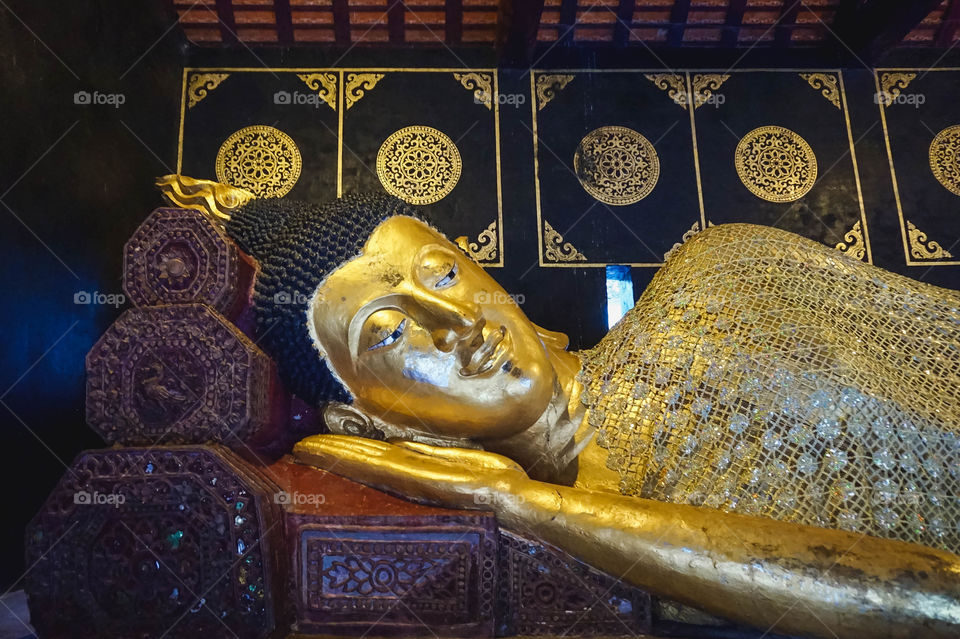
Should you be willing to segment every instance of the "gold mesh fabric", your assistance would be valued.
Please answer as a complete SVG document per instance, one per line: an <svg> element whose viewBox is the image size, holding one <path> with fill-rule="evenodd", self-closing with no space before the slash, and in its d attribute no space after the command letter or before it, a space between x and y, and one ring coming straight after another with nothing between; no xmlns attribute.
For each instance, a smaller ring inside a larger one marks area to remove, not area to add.
<svg viewBox="0 0 960 639"><path fill-rule="evenodd" d="M960 293L917 282L854 260L833 249L770 227L736 224L708 228L682 246L655 277L636 305L594 349L580 353L584 363L580 376L591 423L599 428L598 443L608 450L607 467L619 472L621 493L899 539L960 552Z"/></svg>

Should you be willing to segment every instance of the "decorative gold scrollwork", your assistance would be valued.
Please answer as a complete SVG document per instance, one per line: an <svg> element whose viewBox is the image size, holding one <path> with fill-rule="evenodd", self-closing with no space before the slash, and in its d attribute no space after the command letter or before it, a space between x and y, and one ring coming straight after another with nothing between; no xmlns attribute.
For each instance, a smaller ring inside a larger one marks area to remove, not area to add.
<svg viewBox="0 0 960 639"><path fill-rule="evenodd" d="M536 75L536 95L538 110L542 110L548 103L556 97L557 93L563 89L574 79L574 75L556 74Z"/></svg>
<svg viewBox="0 0 960 639"><path fill-rule="evenodd" d="M730 74L694 74L692 81L692 89L694 100L694 107L697 108L707 103L713 95L714 91L718 90L723 83L730 78Z"/></svg>
<svg viewBox="0 0 960 639"><path fill-rule="evenodd" d="M752 130L743 137L736 148L734 161L737 173L746 188L759 198L773 202L789 202L799 199L811 189L817 177L817 162L812 147L800 136L787 128L776 126L764 126Z"/></svg>
<svg viewBox="0 0 960 639"><path fill-rule="evenodd" d="M686 110L689 99L686 88L686 82L684 76L677 74L645 74L645 78L653 82L656 87L660 89L668 92L668 96L673 102Z"/></svg>
<svg viewBox="0 0 960 639"><path fill-rule="evenodd" d="M835 74L821 73L799 73L800 77L807 81L810 86L815 89L821 89L821 95L837 108L841 109L841 100L839 86L839 79Z"/></svg>
<svg viewBox="0 0 960 639"><path fill-rule="evenodd" d="M854 225L851 230L846 233L843 238L844 241L836 244L835 248L845 254L858 260L862 260L866 253L866 246L861 227L861 222L857 221Z"/></svg>
<svg viewBox="0 0 960 639"><path fill-rule="evenodd" d="M461 175L462 165L460 153L452 139L439 130L425 126L410 126L396 131L384 141L379 150L376 162L377 174L385 190L411 204L429 204L440 200L452 191Z"/></svg>
<svg viewBox="0 0 960 639"><path fill-rule="evenodd" d="M944 129L937 134L932 141L929 148L929 162L932 173L941 185L955 195L960 195L960 125L954 125Z"/></svg>
<svg viewBox="0 0 960 639"><path fill-rule="evenodd" d="M473 94L475 103L485 105L488 109L492 109L492 104L494 97L492 91L492 75L483 73L454 73L454 78L466 89L473 90Z"/></svg>
<svg viewBox="0 0 960 639"><path fill-rule="evenodd" d="M544 240L544 255L549 262L557 262L586 261L586 257L581 253L569 242L565 242L561 234L554 229L545 219L543 222L545 231Z"/></svg>
<svg viewBox="0 0 960 639"><path fill-rule="evenodd" d="M684 244L688 241L695 235L700 232L700 222L696 221L689 230L682 234L681 241L676 243L665 253L663 258L665 262ZM707 227L711 227L715 225L708 221L707 223Z"/></svg>
<svg viewBox="0 0 960 639"><path fill-rule="evenodd" d="M954 256L945 249L937 242L928 238L926 233L920 230L911 222L907 219L908 234L908 238L910 249L910 253L913 258L923 260L933 260L951 258Z"/></svg>
<svg viewBox="0 0 960 639"><path fill-rule="evenodd" d="M889 107L901 93L901 90L906 88L912 80L916 78L917 73L885 73L881 75L880 84L881 89L877 99L883 107Z"/></svg>
<svg viewBox="0 0 960 639"><path fill-rule="evenodd" d="M628 205L638 202L649 194L657 183L660 171L659 160L653 145L639 132L620 126L605 126L592 131L584 137L576 149L573 160L574 170L584 189L597 200L612 205Z"/></svg>
<svg viewBox="0 0 960 639"><path fill-rule="evenodd" d="M473 258L478 262L487 262L496 260L498 247L497 222L494 221L483 231L478 236L477 242L470 242L468 245L468 251Z"/></svg>
<svg viewBox="0 0 960 639"><path fill-rule="evenodd" d="M378 73L351 73L346 76L344 84L344 97L346 105L346 109L349 109L361 99L364 97L366 91L372 90L380 80L384 78L386 74Z"/></svg>
<svg viewBox="0 0 960 639"><path fill-rule="evenodd" d="M203 73L201 74L192 74L189 78L187 89L188 103L188 108L192 108L205 98L209 92L217 88L230 75L226 73Z"/></svg>
<svg viewBox="0 0 960 639"><path fill-rule="evenodd" d="M256 125L240 129L226 139L219 149L216 160L216 172L218 181L251 192L258 198L281 197L287 194L296 183L300 175L302 163L299 150L291 137L279 130L270 126Z"/></svg>
<svg viewBox="0 0 960 639"><path fill-rule="evenodd" d="M333 110L337 111L337 75L333 73L310 73L308 74L297 74L300 79L306 84L308 88L317 92L317 96Z"/></svg>

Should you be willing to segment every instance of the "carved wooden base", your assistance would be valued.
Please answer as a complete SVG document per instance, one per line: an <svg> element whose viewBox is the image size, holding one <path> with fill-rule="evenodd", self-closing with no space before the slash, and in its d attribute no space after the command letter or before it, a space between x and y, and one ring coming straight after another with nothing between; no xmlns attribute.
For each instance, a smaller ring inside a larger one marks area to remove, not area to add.
<svg viewBox="0 0 960 639"><path fill-rule="evenodd" d="M279 509L273 498L277 488L224 448L184 447L177 448L104 450L81 453L27 529L27 589L32 620L42 638L223 637L266 638L277 626L277 604L282 602L281 524Z"/></svg>

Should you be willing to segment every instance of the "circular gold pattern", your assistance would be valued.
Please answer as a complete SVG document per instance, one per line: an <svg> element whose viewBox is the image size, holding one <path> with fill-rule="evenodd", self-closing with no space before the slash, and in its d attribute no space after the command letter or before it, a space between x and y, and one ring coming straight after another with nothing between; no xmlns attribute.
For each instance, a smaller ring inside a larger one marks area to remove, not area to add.
<svg viewBox="0 0 960 639"><path fill-rule="evenodd" d="M654 148L647 138L635 130L619 126L606 126L593 130L582 139L574 154L574 169L584 189L597 200L612 205L628 205L640 201L652 191L658 180L660 169L659 160Z"/></svg>
<svg viewBox="0 0 960 639"><path fill-rule="evenodd" d="M462 168L461 156L453 140L439 130L425 126L410 126L396 131L385 140L379 149L376 163L378 176L385 190L411 204L419 205L437 202L450 193L457 184Z"/></svg>
<svg viewBox="0 0 960 639"><path fill-rule="evenodd" d="M929 161L931 170L935 178L948 190L956 195L960 196L960 125L954 125L944 129L936 135L929 147Z"/></svg>
<svg viewBox="0 0 960 639"><path fill-rule="evenodd" d="M773 202L789 202L799 199L811 189L817 177L817 164L815 155L811 147L801 136L786 128L777 126L764 126L752 130L741 139L735 151L735 165L738 176L749 191L759 198Z"/></svg>
<svg viewBox="0 0 960 639"><path fill-rule="evenodd" d="M259 198L283 197L291 190L299 178L302 164L299 150L291 137L279 130L269 126L257 125L243 128L230 135L220 147L216 160L216 172L218 181L249 191Z"/></svg>

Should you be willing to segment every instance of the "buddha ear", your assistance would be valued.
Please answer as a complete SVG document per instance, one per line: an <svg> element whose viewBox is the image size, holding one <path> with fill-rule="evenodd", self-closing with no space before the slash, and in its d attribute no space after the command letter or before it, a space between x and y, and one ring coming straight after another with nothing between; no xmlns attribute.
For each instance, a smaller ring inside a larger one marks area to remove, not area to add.
<svg viewBox="0 0 960 639"><path fill-rule="evenodd" d="M569 338L566 334L545 329L536 324L531 322L533 325L538 336L546 346L562 350L566 350L569 345Z"/></svg>
<svg viewBox="0 0 960 639"><path fill-rule="evenodd" d="M386 439L384 432L379 428L371 417L359 409L351 405L339 402L329 402L323 411L323 419L331 433L369 438L382 441Z"/></svg>

